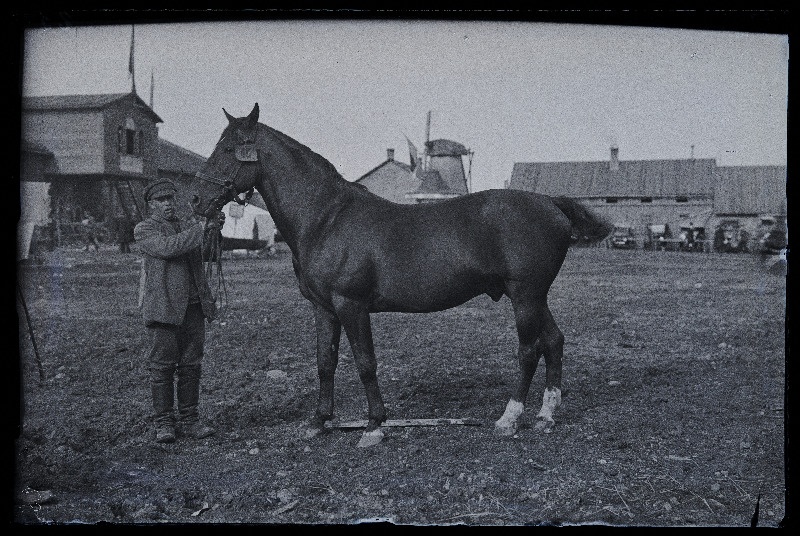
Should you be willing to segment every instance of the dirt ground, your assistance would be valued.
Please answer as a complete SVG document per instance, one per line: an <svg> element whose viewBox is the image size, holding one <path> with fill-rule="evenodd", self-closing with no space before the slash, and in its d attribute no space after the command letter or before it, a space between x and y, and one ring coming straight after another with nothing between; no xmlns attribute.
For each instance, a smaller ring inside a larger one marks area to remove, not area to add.
<svg viewBox="0 0 800 536"><path fill-rule="evenodd" d="M144 331L136 305L139 262L134 254L58 250L39 263L25 264L18 273L45 376L42 384L26 323L21 315L19 334L22 405L21 435L16 440L15 522L24 524L169 523L348 524L360 522L439 525L607 524L649 526L749 526L760 494L759 526L777 526L785 514L784 403L786 279L765 273L751 255L571 249L550 294L550 307L566 338L562 406L556 411L554 432L542 435L532 427L544 387L544 363L537 370L519 432L511 438L494 437L493 424L502 414L516 379L516 337L509 300L493 303L486 295L441 314L373 314L379 380L390 418L472 418L479 426L387 427L385 439L374 448L356 448L361 430L337 430L306 440L303 428L316 407L317 387L312 310L298 291L287 250L270 257L228 258L222 267L229 302L222 319L209 325L200 413L218 429L215 437L163 445L153 441ZM366 399L344 336L336 386L336 416L342 421L366 418Z"/></svg>

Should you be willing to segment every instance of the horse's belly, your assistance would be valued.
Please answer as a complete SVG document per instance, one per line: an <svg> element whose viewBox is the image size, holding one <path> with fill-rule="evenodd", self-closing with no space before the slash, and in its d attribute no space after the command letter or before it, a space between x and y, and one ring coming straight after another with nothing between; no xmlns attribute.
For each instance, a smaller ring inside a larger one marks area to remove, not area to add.
<svg viewBox="0 0 800 536"><path fill-rule="evenodd" d="M418 273L412 280L403 278L399 281L393 281L383 285L379 285L371 297L370 312L414 312L419 313L441 311L458 306L483 293L496 294L497 286L480 278L427 278Z"/></svg>

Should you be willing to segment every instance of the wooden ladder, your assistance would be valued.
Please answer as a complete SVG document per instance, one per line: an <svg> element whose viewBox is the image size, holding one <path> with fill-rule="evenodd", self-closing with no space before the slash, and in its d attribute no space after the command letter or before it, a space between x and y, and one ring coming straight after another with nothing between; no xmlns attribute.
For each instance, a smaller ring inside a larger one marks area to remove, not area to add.
<svg viewBox="0 0 800 536"><path fill-rule="evenodd" d="M130 181L128 180L122 180L114 182L115 189L119 197L121 205L126 215L134 223L144 220L143 216L144 212L137 199Z"/></svg>

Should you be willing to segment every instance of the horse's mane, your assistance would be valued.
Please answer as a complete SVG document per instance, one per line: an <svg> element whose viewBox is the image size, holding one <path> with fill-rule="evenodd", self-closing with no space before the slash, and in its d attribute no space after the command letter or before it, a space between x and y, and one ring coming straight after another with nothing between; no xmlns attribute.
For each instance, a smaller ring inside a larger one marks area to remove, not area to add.
<svg viewBox="0 0 800 536"><path fill-rule="evenodd" d="M320 170L327 180L331 181L341 192L348 194L374 196L365 186L359 183L348 181L339 173L331 162L308 147L289 136L271 127L262 123L258 123L258 127L265 130L286 146L289 152L293 153L297 157L309 163Z"/></svg>

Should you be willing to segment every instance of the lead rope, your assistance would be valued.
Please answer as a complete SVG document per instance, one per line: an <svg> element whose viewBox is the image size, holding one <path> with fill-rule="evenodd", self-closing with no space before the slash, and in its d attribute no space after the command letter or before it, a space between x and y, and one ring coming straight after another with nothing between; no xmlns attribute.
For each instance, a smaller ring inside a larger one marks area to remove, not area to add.
<svg viewBox="0 0 800 536"><path fill-rule="evenodd" d="M226 284L222 266L222 245L220 237L220 232L215 232L211 233L203 233L203 240L202 251L209 250L209 259L205 264L205 273L207 282L213 281L214 277L214 269L216 264L216 277L217 281L216 288L213 294L218 301L218 308L221 315L227 307L229 303ZM207 240L211 241L206 245Z"/></svg>

